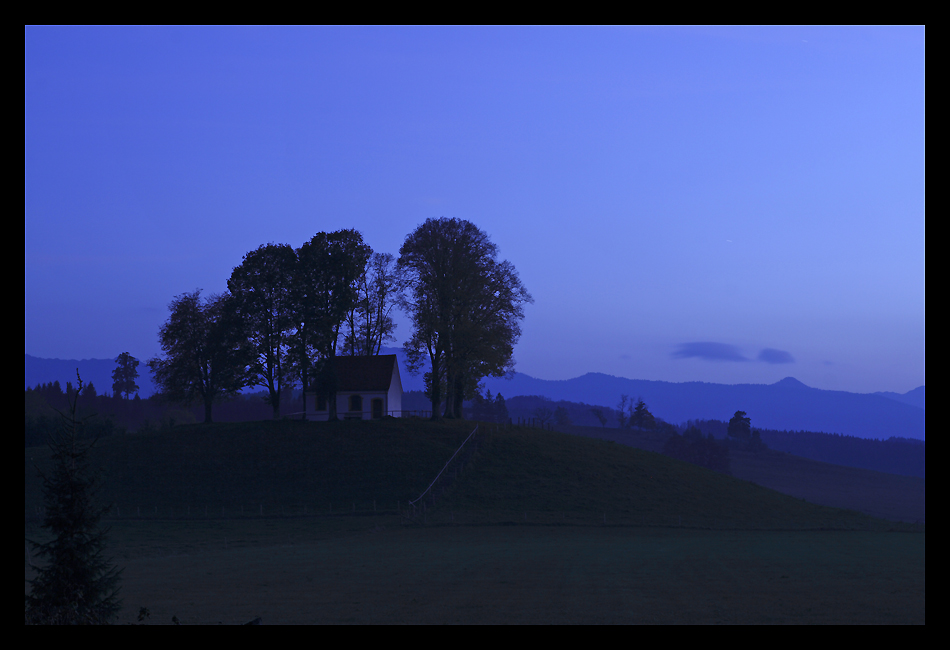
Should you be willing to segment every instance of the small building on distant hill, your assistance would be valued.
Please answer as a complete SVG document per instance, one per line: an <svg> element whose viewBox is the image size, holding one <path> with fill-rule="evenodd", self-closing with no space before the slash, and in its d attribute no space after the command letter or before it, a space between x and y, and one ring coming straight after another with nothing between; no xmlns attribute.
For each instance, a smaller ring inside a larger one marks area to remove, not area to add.
<svg viewBox="0 0 950 650"><path fill-rule="evenodd" d="M378 355L374 356L338 356L334 359L337 381L337 415L342 419L378 419L388 415L401 418L402 410L402 387L396 355ZM329 416L327 395L317 393L316 398L316 413L313 420L327 420Z"/></svg>

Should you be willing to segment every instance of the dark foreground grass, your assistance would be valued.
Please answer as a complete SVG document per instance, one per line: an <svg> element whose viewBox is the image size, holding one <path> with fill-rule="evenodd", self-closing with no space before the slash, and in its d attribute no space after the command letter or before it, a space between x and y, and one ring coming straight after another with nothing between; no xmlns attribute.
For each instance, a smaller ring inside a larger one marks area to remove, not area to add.
<svg viewBox="0 0 950 650"><path fill-rule="evenodd" d="M475 455L443 495L410 526L399 512L422 492L475 425L465 422L390 421L312 423L280 422L183 427L175 432L105 439L92 452L92 462L105 470L101 499L114 504L108 550L123 568L123 622L131 622L142 606L151 610L153 622L242 623L259 616L267 623L924 623L924 535L920 527L876 519L857 512L821 506L640 449L553 432L483 429ZM33 464L48 467L48 454L42 449L26 450L26 537L42 538L37 522L42 499Z"/></svg>
<svg viewBox="0 0 950 650"><path fill-rule="evenodd" d="M141 606L149 608L153 625L170 623L174 615L185 624L235 624L262 617L264 624L352 623L415 624L447 623L584 624L596 623L751 624L925 623L924 534L853 531L728 531L598 526L466 526L402 527L395 518L342 517L297 519L115 523L110 537L120 565L124 566L121 622L133 622Z"/></svg>
<svg viewBox="0 0 950 650"><path fill-rule="evenodd" d="M103 468L102 502L116 504L120 515L175 517L221 514L222 508L227 516L262 512L266 515L339 511L372 510L374 500L379 508L395 510L420 494L475 425L465 422L443 422L392 419L380 421L321 423L289 420L180 426L171 432L120 436L100 440L90 453L92 464ZM41 484L33 464L47 471L50 465L48 448L26 449L26 515L31 518L42 505Z"/></svg>
<svg viewBox="0 0 950 650"><path fill-rule="evenodd" d="M114 504L110 518L190 518L307 515L349 512L398 512L422 493L475 424L471 423L385 420L372 422L309 423L288 421L186 426L169 433L106 438L91 452L92 463L103 467L102 501ZM482 425L473 459L449 489L438 497L434 521L454 524L456 511L470 523L593 523L760 529L888 529L892 525L854 511L821 506L651 452L606 441L534 429L501 430ZM48 449L26 450L26 519L38 518L43 504L34 464L48 468Z"/></svg>

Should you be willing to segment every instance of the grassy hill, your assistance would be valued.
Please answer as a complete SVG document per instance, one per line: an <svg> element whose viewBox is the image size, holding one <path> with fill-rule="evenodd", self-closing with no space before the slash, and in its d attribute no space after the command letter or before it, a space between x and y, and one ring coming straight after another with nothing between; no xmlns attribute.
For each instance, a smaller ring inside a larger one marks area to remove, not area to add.
<svg viewBox="0 0 950 650"><path fill-rule="evenodd" d="M924 522L926 494L924 477L907 476L829 463L771 449L754 452L731 449L730 453L731 461L731 474L735 477L817 504L855 510L890 520L910 522ZM669 434L653 431L636 431L596 427L566 426L558 429L573 435L612 441L620 444L650 451L661 452Z"/></svg>
<svg viewBox="0 0 950 650"><path fill-rule="evenodd" d="M117 516L179 517L323 514L348 512L397 511L422 492L474 426L472 422L389 421L322 423L287 421L186 425L165 433L119 436L101 440L92 453L93 464L105 470L101 499L117 505ZM739 479L721 475L651 452L605 441L534 429L497 430L482 426L476 456L445 494L431 516L470 517L542 523L573 522L676 525L721 528L788 529L843 528L876 529L890 525L856 512L818 506ZM32 465L48 467L48 450L36 448L25 450L26 517L35 517L42 503L41 484Z"/></svg>

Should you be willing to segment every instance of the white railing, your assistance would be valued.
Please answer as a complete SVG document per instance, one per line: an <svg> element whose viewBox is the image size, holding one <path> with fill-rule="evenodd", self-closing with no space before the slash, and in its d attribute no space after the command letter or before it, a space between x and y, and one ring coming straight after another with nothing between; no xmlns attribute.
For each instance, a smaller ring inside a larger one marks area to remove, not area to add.
<svg viewBox="0 0 950 650"><path fill-rule="evenodd" d="M410 506L413 506L425 497L425 496L431 489L434 484L435 484L452 461L461 450L471 437L475 434L478 429L478 424L473 430L448 461L439 473L422 494L416 500L408 502Z"/></svg>

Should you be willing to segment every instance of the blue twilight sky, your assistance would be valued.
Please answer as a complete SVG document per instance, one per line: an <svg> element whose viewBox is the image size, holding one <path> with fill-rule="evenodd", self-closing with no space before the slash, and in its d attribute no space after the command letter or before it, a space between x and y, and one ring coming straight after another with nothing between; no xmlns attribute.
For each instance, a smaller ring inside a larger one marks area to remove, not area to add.
<svg viewBox="0 0 950 650"><path fill-rule="evenodd" d="M197 288L219 293L245 253L271 241L299 246L317 232L356 227L375 251L397 253L406 235L430 216L468 219L489 234L532 294L516 353L516 370L544 379L565 379L593 371L640 379L768 384L790 375L814 387L862 392L908 390L925 383L924 27L634 28L200 28L25 28L25 352L39 357L110 358L125 350L144 360L160 352L156 335L174 295ZM399 317L398 344L408 337L408 323Z"/></svg>

